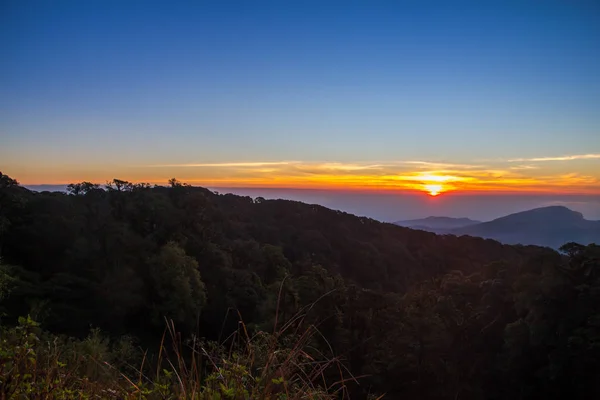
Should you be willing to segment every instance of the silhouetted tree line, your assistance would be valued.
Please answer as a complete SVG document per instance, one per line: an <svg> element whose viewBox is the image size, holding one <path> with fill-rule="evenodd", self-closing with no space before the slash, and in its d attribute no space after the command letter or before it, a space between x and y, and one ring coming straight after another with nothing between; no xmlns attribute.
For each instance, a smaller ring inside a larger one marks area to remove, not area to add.
<svg viewBox="0 0 600 400"><path fill-rule="evenodd" d="M215 341L238 329L239 315L250 330L272 330L276 319L293 324L298 312L305 314L304 322L314 324L322 335L315 337L314 347L335 353L354 376L361 377L351 390L355 398L365 397L370 393L386 393L387 398L426 399L527 399L600 398L600 246L568 243L559 252L534 246L507 246L494 241L470 237L439 236L299 202L225 195L171 180L168 187L137 184L115 179L104 187L87 182L69 185L67 192L30 192L8 176L0 174L0 309L3 325L15 323L18 316L30 315L51 332L83 338L93 326L113 336L131 335L146 348L160 340L166 316L186 335L196 334Z"/></svg>

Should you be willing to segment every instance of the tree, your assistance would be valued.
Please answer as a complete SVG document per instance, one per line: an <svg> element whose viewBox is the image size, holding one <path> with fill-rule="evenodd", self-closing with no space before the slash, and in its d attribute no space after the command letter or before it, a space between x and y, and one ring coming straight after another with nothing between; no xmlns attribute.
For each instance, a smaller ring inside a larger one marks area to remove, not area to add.
<svg viewBox="0 0 600 400"><path fill-rule="evenodd" d="M100 188L98 184L94 184L90 182L80 182L82 183L70 184L67 187L67 191L68 193L76 196L81 195L85 195L93 190L96 190Z"/></svg>
<svg viewBox="0 0 600 400"><path fill-rule="evenodd" d="M2 189L10 187L18 186L18 181L15 179L8 177L10 176L4 175L0 170L0 189Z"/></svg>
<svg viewBox="0 0 600 400"><path fill-rule="evenodd" d="M133 187L133 184L127 181L118 179L116 179L116 178L106 184L106 188L110 191L115 190L118 192L129 191L131 191Z"/></svg>
<svg viewBox="0 0 600 400"><path fill-rule="evenodd" d="M150 274L155 301L152 311L156 324L163 324L162 318L166 317L187 328L193 327L200 313L206 302L205 288L198 270L198 264L196 260L188 256L185 252L177 243L169 242L160 249L159 253L150 259Z"/></svg>

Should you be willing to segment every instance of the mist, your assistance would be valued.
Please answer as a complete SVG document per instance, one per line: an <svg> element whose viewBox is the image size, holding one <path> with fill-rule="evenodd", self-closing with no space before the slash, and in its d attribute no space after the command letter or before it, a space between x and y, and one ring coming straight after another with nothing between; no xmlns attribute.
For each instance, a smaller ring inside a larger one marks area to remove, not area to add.
<svg viewBox="0 0 600 400"><path fill-rule="evenodd" d="M513 213L546 206L561 205L582 213L587 220L600 220L600 195L557 195L545 194L541 195L519 194L469 194L445 193L435 197L420 193L372 191L328 190L304 189L242 188L232 188L214 187L209 189L222 194L230 193L239 195L269 199L284 199L319 205L361 216L365 216L384 222L422 218L431 216L466 217L478 220L487 221ZM36 191L66 191L66 185L24 185L29 189Z"/></svg>
<svg viewBox="0 0 600 400"><path fill-rule="evenodd" d="M434 197L424 194L384 192L293 189L215 188L219 193L231 193L255 197L261 196L267 199L281 198L322 205L329 208L336 209L386 222L420 218L431 216L466 217L483 221L487 221L513 213L546 206L561 205L582 213L586 219L600 220L600 195L571 195L487 194L483 195L447 193Z"/></svg>

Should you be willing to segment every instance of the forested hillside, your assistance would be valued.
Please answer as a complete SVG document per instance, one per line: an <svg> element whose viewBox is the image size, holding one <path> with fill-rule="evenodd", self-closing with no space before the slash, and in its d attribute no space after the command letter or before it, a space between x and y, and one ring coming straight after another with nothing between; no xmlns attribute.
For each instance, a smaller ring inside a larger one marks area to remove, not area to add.
<svg viewBox="0 0 600 400"><path fill-rule="evenodd" d="M147 360L159 346L168 319L182 337L225 343L232 332L239 331L241 319L249 336L287 326L290 337L308 329L317 332L306 344L315 354L339 360L335 373L324 370L319 386L326 392L344 370L344 375L353 376L334 396L360 398L385 394L385 398L421 399L594 398L600 391L600 246L567 244L560 253L535 246L510 246L478 238L434 235L299 202L223 195L172 180L166 188L115 180L105 187L87 183L69 185L68 193L31 192L6 175L0 175L0 294L3 334L7 338L20 317L30 316L44 332L84 340L95 327L114 344L125 338L137 348L148 350Z"/></svg>

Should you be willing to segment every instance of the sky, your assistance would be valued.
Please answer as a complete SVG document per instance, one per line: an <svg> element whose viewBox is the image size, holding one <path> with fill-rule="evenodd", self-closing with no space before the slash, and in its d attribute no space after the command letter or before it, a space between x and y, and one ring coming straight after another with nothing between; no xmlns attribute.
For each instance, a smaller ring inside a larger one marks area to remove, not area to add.
<svg viewBox="0 0 600 400"><path fill-rule="evenodd" d="M298 189L347 194L357 201L365 195L407 199L417 195L416 207L425 212L433 195L441 205L470 197L471 214L493 215L498 208L475 198L495 196L512 209L526 198L541 198L544 203L576 198L580 208L600 210L600 5L597 1L270 1L65 1L3 0L0 4L0 170L27 185L59 185L81 181L105 182L113 178L164 184L171 176L195 185L285 193ZM438 212L454 213L449 205Z"/></svg>

